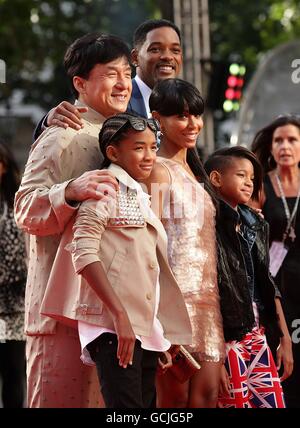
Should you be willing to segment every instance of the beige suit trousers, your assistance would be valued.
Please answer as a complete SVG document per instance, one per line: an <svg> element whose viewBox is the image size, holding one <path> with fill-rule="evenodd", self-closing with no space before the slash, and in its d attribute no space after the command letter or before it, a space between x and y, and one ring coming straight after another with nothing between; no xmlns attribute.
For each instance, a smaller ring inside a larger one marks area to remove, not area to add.
<svg viewBox="0 0 300 428"><path fill-rule="evenodd" d="M83 408L104 407L104 403L101 396L99 383L97 377L96 367L85 366L80 359L81 352L78 331L58 323L56 334L52 335L27 336L26 354L27 360L27 403L29 408Z"/></svg>

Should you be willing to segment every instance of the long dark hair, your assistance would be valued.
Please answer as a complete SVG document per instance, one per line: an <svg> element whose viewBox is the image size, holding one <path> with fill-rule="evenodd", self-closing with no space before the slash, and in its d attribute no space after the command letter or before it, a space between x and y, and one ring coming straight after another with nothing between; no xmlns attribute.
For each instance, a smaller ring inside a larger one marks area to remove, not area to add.
<svg viewBox="0 0 300 428"><path fill-rule="evenodd" d="M171 116L181 114L188 110L189 113L193 115L202 115L204 111L204 101L198 89L192 84L181 79L176 78L174 79L166 79L158 82L153 89L152 93L149 100L150 111L156 111L163 116ZM204 183L204 187L211 197L216 206L216 200L214 191L211 186L210 181L206 173L197 151L196 148L187 150L187 162L193 173L199 182Z"/></svg>
<svg viewBox="0 0 300 428"><path fill-rule="evenodd" d="M259 160L262 166L265 174L266 173L276 168L276 163L274 159L271 154L272 141L274 132L278 127L289 125L293 125L297 127L300 133L300 116L295 115L291 114L286 114L278 117L269 124L263 128L259 130L255 136L251 146L251 150L255 153Z"/></svg>
<svg viewBox="0 0 300 428"><path fill-rule="evenodd" d="M12 153L5 143L0 139L0 162L4 165L5 171L1 178L0 187L0 192L1 200L7 203L9 207L13 207L15 194L18 189L20 182L20 172L17 164Z"/></svg>

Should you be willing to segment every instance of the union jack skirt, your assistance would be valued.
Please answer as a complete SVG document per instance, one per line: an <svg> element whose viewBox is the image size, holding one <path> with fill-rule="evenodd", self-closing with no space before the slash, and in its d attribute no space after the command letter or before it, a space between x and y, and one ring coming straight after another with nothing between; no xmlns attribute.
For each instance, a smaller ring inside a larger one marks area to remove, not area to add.
<svg viewBox="0 0 300 428"><path fill-rule="evenodd" d="M240 341L232 341L226 343L226 354L227 356L225 364L230 380L230 396L219 396L218 407L227 408L285 408L284 398L281 384L275 364L270 349L267 344L264 328L255 328Z"/></svg>

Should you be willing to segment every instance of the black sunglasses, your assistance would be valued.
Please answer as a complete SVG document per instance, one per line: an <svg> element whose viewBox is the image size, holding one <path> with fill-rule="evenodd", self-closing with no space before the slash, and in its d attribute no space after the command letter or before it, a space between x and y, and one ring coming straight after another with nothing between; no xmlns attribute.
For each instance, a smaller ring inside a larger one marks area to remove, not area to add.
<svg viewBox="0 0 300 428"><path fill-rule="evenodd" d="M133 130L138 131L144 131L149 127L155 134L157 137L157 134L160 129L158 121L155 119L150 118L148 119L139 117L129 116L128 116L127 120L120 127L120 128L115 131L110 137L108 142L111 142L121 131L125 130L125 129L128 125L129 124Z"/></svg>

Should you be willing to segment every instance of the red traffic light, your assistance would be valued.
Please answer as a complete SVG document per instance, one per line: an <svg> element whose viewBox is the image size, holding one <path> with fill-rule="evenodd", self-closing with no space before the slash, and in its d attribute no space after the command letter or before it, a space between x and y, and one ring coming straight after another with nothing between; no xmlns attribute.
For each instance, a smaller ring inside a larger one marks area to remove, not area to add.
<svg viewBox="0 0 300 428"><path fill-rule="evenodd" d="M243 78L239 78L238 77L236 86L240 87L241 88L244 84L244 79Z"/></svg>
<svg viewBox="0 0 300 428"><path fill-rule="evenodd" d="M231 100L235 98L235 93L234 89L229 88L229 90L228 88L225 92L225 98Z"/></svg>
<svg viewBox="0 0 300 428"><path fill-rule="evenodd" d="M237 86L238 82L239 79L236 77L231 75L227 80L227 85L232 88L236 86Z"/></svg>

